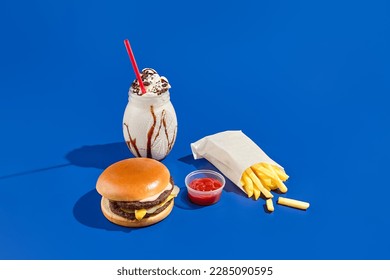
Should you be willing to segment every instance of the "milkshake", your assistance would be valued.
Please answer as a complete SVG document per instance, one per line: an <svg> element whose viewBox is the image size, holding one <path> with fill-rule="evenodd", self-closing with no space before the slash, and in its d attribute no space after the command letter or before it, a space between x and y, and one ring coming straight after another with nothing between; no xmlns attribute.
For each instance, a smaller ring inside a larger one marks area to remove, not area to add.
<svg viewBox="0 0 390 280"><path fill-rule="evenodd" d="M161 160L167 156L175 143L177 131L177 120L175 111L170 99L169 90L171 87L166 77L160 76L153 68L146 68L140 73L146 92L142 93L138 80L134 80L129 90L129 97L123 119L123 134L128 147L135 157L146 157Z"/></svg>

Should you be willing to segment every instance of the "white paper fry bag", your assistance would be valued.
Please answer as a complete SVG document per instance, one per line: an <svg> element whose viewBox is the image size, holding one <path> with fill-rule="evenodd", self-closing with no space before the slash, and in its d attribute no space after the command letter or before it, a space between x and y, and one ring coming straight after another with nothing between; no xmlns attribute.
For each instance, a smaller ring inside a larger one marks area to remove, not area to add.
<svg viewBox="0 0 390 280"><path fill-rule="evenodd" d="M216 167L228 178L240 188L244 191L241 185L240 180L243 172L254 164L263 162L276 165L282 168L281 166L274 161L255 143L241 131L227 131L208 136L207 136L191 144L191 149L195 160L196 159L205 158Z"/></svg>

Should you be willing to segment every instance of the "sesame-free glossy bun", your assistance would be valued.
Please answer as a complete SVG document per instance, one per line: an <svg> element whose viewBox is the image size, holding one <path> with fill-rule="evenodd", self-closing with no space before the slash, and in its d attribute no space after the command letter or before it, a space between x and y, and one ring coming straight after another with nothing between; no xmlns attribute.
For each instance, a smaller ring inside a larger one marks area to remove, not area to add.
<svg viewBox="0 0 390 280"><path fill-rule="evenodd" d="M148 158L130 158L118 162L111 165L106 169L102 173L99 177L96 184L96 188L99 194L110 200L119 201L138 201L157 194L161 192L166 188L170 181L170 174L168 168L160 162L156 160Z"/></svg>
<svg viewBox="0 0 390 280"><path fill-rule="evenodd" d="M139 220L130 220L116 214L111 211L109 204L109 200L103 197L102 196L101 204L101 208L104 215L111 222L122 226L136 228L140 227L144 227L155 224L166 218L171 212L174 204L174 200L168 201L169 205L161 212L155 215Z"/></svg>

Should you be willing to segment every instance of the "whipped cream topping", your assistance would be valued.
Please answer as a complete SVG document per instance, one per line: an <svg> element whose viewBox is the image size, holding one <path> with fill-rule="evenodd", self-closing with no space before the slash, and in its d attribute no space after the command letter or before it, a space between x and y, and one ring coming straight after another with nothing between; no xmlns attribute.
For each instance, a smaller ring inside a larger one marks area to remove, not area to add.
<svg viewBox="0 0 390 280"><path fill-rule="evenodd" d="M139 83L137 79L134 80L131 86L129 91L131 94L149 96L153 96L160 95L165 92L169 90L171 87L169 83L167 78L163 76L160 76L154 69L150 68L146 68L141 71L140 75L146 90L146 94L142 94L142 92Z"/></svg>

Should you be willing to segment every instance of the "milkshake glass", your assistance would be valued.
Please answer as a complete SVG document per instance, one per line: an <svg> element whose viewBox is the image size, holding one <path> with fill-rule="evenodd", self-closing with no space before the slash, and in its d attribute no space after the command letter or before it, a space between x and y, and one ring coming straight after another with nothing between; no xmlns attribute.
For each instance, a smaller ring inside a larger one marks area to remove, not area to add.
<svg viewBox="0 0 390 280"><path fill-rule="evenodd" d="M146 157L161 160L165 158L172 149L176 139L177 131L177 117L173 106L170 100L169 83L165 77L160 77L154 69L147 68L142 71L142 78L147 92L144 94L140 94L138 82L135 80L130 88L128 103L125 110L123 118L123 134L128 147L134 156L139 157Z"/></svg>

